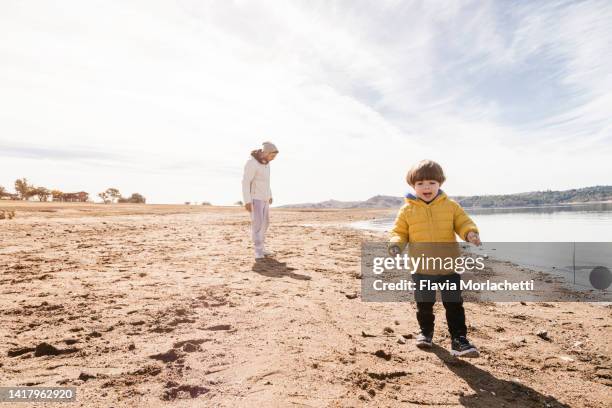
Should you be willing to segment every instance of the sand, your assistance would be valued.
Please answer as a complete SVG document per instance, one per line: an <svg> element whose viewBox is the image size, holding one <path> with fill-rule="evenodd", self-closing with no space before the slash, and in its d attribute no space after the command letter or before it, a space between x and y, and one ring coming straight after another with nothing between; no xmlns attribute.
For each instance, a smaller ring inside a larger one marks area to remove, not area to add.
<svg viewBox="0 0 612 408"><path fill-rule="evenodd" d="M268 245L278 256L260 265L253 262L247 213L243 209L194 206L110 205L0 202L0 208L16 210L16 219L0 221L0 385L76 386L78 403L65 406L104 407L168 406L263 407L445 406L494 407L600 407L612 404L611 333L611 308L587 303L465 303L470 338L481 350L480 358L463 361L451 358L443 308L437 304L436 345L430 352L414 349L412 337L418 332L413 303L368 303L360 301L360 242L380 238L378 234L343 227L347 222L388 215L389 210L273 210ZM546 329L548 340L536 335Z"/></svg>

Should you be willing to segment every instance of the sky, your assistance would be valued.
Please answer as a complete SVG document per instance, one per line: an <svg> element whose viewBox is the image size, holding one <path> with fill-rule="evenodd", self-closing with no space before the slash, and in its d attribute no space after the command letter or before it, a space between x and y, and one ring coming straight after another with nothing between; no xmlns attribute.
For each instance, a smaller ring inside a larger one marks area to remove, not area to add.
<svg viewBox="0 0 612 408"><path fill-rule="evenodd" d="M341 200L363 200L378 194L401 196L409 190L404 177L411 164L427 158L441 163L448 179L442 188L451 195L499 194L612 184L612 2L608 1L342 1L180 1L87 0L37 1L3 0L0 4L0 185L12 192L15 179L25 177L34 185L69 191L88 191L92 197L109 187L116 187L126 196L139 191L152 203L212 202L223 206L241 200L241 173L251 151L269 139L281 150L270 169L275 204Z"/></svg>

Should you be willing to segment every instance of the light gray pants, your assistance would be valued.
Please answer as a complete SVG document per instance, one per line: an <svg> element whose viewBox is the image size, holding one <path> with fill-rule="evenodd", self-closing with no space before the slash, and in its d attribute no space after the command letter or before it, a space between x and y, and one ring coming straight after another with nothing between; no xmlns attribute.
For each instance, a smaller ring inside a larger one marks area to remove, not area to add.
<svg viewBox="0 0 612 408"><path fill-rule="evenodd" d="M256 257L260 257L264 256L265 234L269 225L269 202L261 200L253 199L252 204L251 218L252 224L252 239L254 244Z"/></svg>

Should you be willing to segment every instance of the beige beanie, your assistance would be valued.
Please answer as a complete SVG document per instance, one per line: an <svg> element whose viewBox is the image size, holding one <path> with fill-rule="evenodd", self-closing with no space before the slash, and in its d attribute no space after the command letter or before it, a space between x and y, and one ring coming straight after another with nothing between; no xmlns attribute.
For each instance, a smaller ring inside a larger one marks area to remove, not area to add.
<svg viewBox="0 0 612 408"><path fill-rule="evenodd" d="M278 153L278 150L274 144L270 142L263 142L262 147L263 145L262 151L266 153L271 153L275 152Z"/></svg>

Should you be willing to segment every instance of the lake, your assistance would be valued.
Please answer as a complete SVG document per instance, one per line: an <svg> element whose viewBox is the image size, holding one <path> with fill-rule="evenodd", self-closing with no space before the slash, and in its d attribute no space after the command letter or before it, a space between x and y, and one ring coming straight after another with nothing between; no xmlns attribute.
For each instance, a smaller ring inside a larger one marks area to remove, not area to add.
<svg viewBox="0 0 612 408"><path fill-rule="evenodd" d="M517 208L482 209L467 209L466 211L479 227L482 241L497 242L612 242L612 203L597 203L595 204L564 205L545 207ZM384 231L389 231L393 225L394 217L356 222L350 225L357 228Z"/></svg>
<svg viewBox="0 0 612 408"><path fill-rule="evenodd" d="M566 282L586 288L592 288L590 281L590 272L597 266L604 266L612 270L612 203L595 203L587 204L521 208L465 209L479 227L483 246L478 251L494 258L511 261L520 265L550 272L563 277ZM394 218L390 217L356 222L350 225L355 228L389 232L393 225Z"/></svg>

